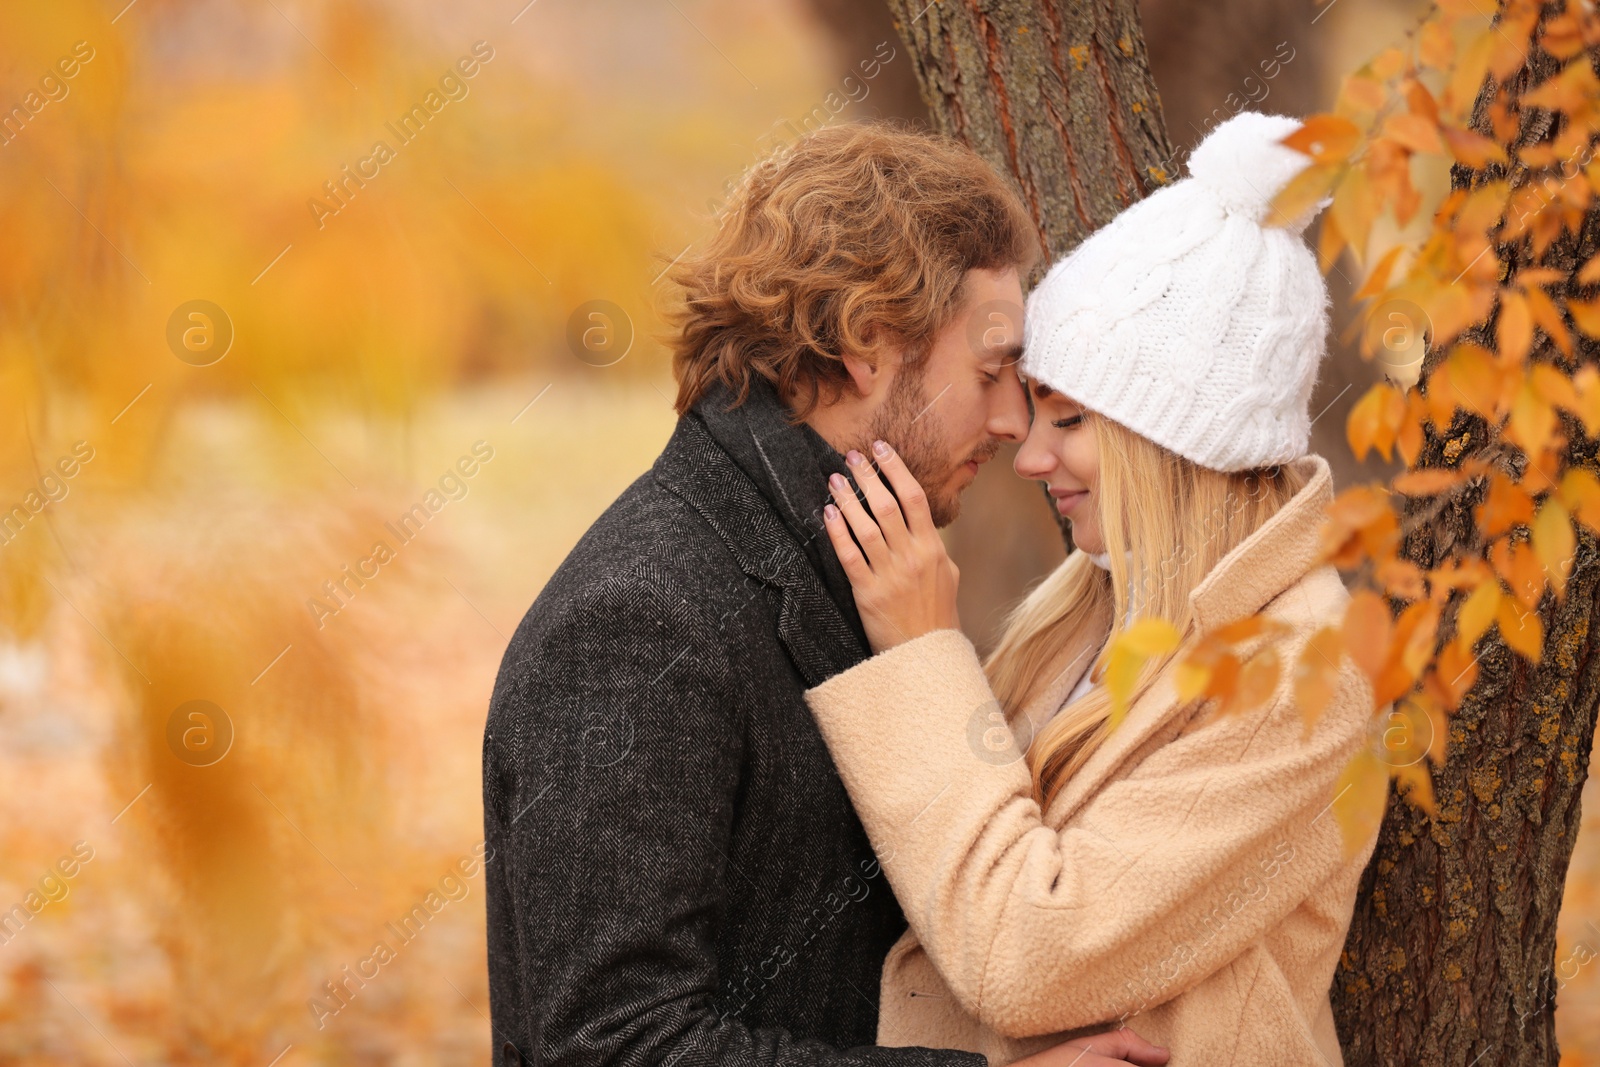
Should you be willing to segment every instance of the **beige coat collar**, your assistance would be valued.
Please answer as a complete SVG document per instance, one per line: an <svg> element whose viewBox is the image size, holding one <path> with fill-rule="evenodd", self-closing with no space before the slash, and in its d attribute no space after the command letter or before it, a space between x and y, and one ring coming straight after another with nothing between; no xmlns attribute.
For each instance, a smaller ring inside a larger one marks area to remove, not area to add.
<svg viewBox="0 0 1600 1067"><path fill-rule="evenodd" d="M1191 593L1190 601L1198 630L1202 632L1248 617L1300 580L1316 565L1320 554L1319 531L1333 494L1331 470L1325 458L1310 453L1291 464L1308 475L1308 483L1259 529L1224 557ZM1057 797L1043 817L1046 824L1058 829L1128 757L1180 711L1170 677L1164 675L1131 707L1126 718ZM1022 709L1034 734L1043 727L1099 653L1110 627L1110 609L1104 607L1087 627L1069 641L1052 664L1052 680ZM1239 651L1248 656L1261 639L1243 645Z"/></svg>

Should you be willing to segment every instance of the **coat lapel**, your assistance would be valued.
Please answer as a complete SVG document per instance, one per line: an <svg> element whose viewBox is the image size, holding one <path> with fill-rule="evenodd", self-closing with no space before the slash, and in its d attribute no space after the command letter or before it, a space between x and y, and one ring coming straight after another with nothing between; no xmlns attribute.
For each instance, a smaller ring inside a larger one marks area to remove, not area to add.
<svg viewBox="0 0 1600 1067"><path fill-rule="evenodd" d="M720 538L744 574L778 593L777 629L779 637L809 689L866 658L866 649L822 584L808 558L758 487L725 453L697 418L683 417L655 467L659 483L694 509Z"/></svg>

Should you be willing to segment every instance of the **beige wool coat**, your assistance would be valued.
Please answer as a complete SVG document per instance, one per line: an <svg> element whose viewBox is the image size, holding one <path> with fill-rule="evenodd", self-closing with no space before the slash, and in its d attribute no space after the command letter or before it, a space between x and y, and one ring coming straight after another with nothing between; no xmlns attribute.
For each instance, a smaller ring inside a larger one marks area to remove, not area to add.
<svg viewBox="0 0 1600 1067"><path fill-rule="evenodd" d="M1262 611L1290 627L1275 643L1284 668L1277 692L1262 708L1224 718L1176 699L1170 669L1162 674L1044 813L1035 802L1025 760L996 761L981 739L997 706L971 642L957 630L938 630L881 653L808 692L809 703L907 918L910 929L891 949L881 975L879 1043L965 1049L983 1053L998 1067L1076 1033L1126 1022L1147 1039L1171 1048L1173 1067L1272 1064L1341 1067L1328 992L1375 836L1347 861L1332 804L1341 770L1368 737L1373 715L1371 684L1348 659L1341 662L1334 699L1308 735L1292 694L1291 667L1315 629L1340 620L1349 597L1333 567L1317 563L1318 529L1333 490L1327 461L1313 454L1296 461L1311 475L1307 485L1209 574L1191 596L1196 618L1204 630ZM1110 611L1071 643L1052 670L1053 682L1022 712L1036 730L1088 669L1108 633Z"/></svg>

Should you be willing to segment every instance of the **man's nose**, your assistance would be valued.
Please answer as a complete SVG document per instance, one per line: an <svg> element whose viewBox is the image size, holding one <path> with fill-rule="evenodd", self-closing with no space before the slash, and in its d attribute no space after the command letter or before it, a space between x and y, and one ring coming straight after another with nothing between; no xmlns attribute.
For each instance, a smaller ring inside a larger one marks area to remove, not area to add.
<svg viewBox="0 0 1600 1067"><path fill-rule="evenodd" d="M1009 375L1003 380L1005 387L996 391L989 419L986 428L991 436L1015 443L1023 441L1029 434L1029 413L1026 395L1019 379Z"/></svg>

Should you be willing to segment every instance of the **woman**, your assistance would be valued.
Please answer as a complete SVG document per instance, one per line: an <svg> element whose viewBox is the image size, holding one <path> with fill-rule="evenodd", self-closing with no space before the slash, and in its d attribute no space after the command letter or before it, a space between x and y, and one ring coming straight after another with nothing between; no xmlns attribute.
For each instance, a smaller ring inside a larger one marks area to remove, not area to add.
<svg viewBox="0 0 1600 1067"><path fill-rule="evenodd" d="M1339 773L1368 736L1373 691L1353 663L1341 662L1334 699L1313 725L1303 722L1289 673L1313 632L1341 619L1348 597L1335 570L1319 561L1318 529L1333 492L1327 461L1308 453L1310 393L1324 349L1328 296L1298 221L1287 229L1264 226L1270 200L1308 161L1279 142L1298 122L1246 112L1221 125L1191 156L1191 177L1142 200L1056 265L1029 299L1023 366L1036 412L1015 467L1022 477L1045 481L1079 548L1019 605L986 664L956 627L955 577L914 480L888 445L873 444L881 479L861 455L848 456L867 505L836 484L825 519L877 655L806 694L911 927L885 960L879 1042L973 1049L1004 1065L1079 1031L1133 1019L1141 1036L1172 1051L1172 1065L1341 1063L1328 992L1372 840L1347 860L1331 806ZM1266 704L1233 716L1175 697L1174 662L1201 633L1260 612L1284 627L1237 650L1242 660L1269 644L1286 667ZM1146 667L1125 718L1113 726L1102 674L1108 641L1132 620L1161 616L1185 634L1184 647ZM1017 741L1010 750L990 743L1002 713Z"/></svg>

